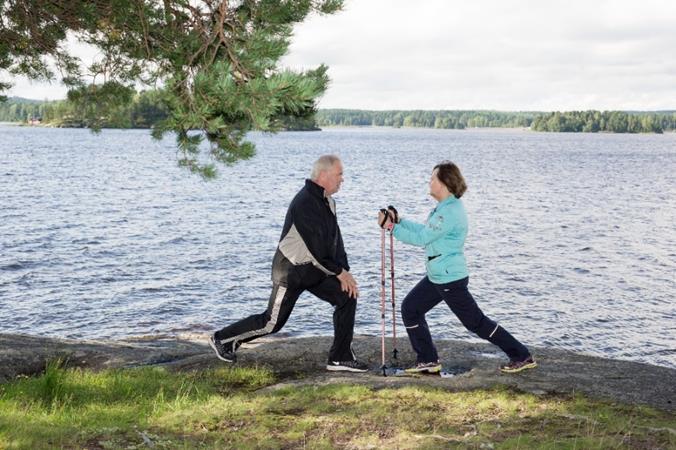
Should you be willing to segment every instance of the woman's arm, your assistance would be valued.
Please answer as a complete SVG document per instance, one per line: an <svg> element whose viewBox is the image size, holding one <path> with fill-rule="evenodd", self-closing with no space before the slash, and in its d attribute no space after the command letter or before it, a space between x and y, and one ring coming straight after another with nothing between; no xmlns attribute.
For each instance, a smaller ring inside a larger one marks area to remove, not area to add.
<svg viewBox="0 0 676 450"><path fill-rule="evenodd" d="M430 218L427 224L424 225L402 219L399 224L396 224L393 229L393 234L395 238L405 243L423 247L436 240L442 237L453 229L453 223L448 220L444 220L443 216L439 215L435 215Z"/></svg>

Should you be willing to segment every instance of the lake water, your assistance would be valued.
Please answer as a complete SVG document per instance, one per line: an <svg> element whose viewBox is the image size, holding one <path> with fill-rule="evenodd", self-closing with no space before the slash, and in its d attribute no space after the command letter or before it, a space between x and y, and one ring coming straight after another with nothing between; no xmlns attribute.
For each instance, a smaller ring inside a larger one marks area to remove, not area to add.
<svg viewBox="0 0 676 450"><path fill-rule="evenodd" d="M217 181L206 182L177 167L173 138L156 143L144 130L105 130L98 136L84 130L0 126L0 331L75 338L113 338L207 332L265 308L270 291L270 266L289 200L302 185L314 158L329 151L343 157L346 181L336 197L341 226L353 273L361 289L355 332L379 336L380 233L374 219L378 208L392 203L408 218L422 221L435 202L426 194L430 169L442 159L453 159L462 169L470 187L463 199L471 222L466 248L472 292L484 311L529 345L556 347L597 355L676 367L676 135L547 134L513 130L333 129L310 133L252 134L258 150L254 159L221 169ZM305 293L283 331L293 335L331 334L331 307ZM397 242L396 263L398 301L424 274L423 251ZM434 337L475 340L442 303L427 316Z"/></svg>

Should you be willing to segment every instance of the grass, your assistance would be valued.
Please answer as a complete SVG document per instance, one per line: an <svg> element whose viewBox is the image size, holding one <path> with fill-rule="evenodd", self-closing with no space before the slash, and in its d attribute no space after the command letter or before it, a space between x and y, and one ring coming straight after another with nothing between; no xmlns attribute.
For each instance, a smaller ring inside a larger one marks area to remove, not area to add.
<svg viewBox="0 0 676 450"><path fill-rule="evenodd" d="M676 448L675 415L646 408L594 401L578 396L553 396L539 397L502 388L464 392L452 392L423 386L380 389L351 385L310 386L263 391L258 389L275 383L275 375L267 369L230 367L177 374L157 367L96 372L77 369L63 369L56 363L49 365L42 376L20 379L0 386L0 449L81 448L97 449L118 448L227 448L246 449L415 448L428 449L465 448L546 449Z"/></svg>

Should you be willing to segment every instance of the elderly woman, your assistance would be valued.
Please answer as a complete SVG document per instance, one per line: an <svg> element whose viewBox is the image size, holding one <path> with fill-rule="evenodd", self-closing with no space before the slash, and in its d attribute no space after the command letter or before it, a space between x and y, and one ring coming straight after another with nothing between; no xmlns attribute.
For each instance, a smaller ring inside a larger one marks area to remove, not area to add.
<svg viewBox="0 0 676 450"><path fill-rule="evenodd" d="M457 165L446 160L434 167L429 184L430 194L438 203L429 215L425 225L399 218L396 209L391 207L388 211L379 213L378 223L393 232L394 237L399 241L425 248L427 274L406 296L401 306L402 318L412 346L417 355L417 364L405 371L412 373L435 373L441 371L441 365L424 315L443 300L467 329L501 348L511 360L499 369L506 373L513 373L538 366L528 349L502 327L484 315L468 290L469 275L463 249L468 229L467 216L461 198L468 187Z"/></svg>

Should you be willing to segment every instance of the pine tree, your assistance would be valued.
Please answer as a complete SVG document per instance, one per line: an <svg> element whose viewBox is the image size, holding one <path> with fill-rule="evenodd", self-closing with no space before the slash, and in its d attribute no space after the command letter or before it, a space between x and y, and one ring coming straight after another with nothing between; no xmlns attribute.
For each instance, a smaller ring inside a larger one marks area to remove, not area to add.
<svg viewBox="0 0 676 450"><path fill-rule="evenodd" d="M134 84L162 85L161 96L169 116L154 126L153 136L160 139L165 132L176 132L178 146L182 153L180 164L206 177L215 176L215 167L212 161L230 163L254 155L254 145L244 139L249 130L278 131L289 117L306 118L315 111L317 99L328 86L327 68L322 65L315 69L301 72L278 69L278 62L288 49L294 25L313 13L330 14L342 9L343 0L51 0L0 0L0 70L14 75L22 74L36 80L52 80L57 78L48 61L54 61L69 89L68 100L76 105L86 124L95 131L112 118L105 113L119 110L134 99ZM100 50L102 57L84 70L79 60L70 55L64 44L68 33ZM10 86L0 83L0 93Z"/></svg>

